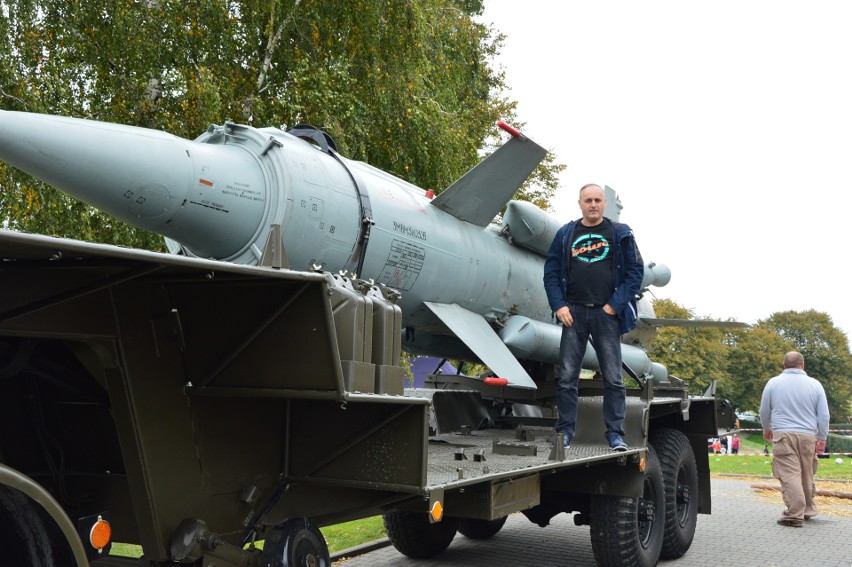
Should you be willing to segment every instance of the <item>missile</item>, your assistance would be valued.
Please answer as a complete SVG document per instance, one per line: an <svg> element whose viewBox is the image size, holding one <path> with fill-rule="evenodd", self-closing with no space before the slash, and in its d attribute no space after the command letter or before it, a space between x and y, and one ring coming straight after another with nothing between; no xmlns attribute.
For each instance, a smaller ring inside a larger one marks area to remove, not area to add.
<svg viewBox="0 0 852 567"><path fill-rule="evenodd" d="M546 250L562 223L536 206L511 198L546 154L546 150L507 125L499 123L512 137L438 196L362 162L344 158L327 134L305 125L286 130L233 124L212 125L193 141L160 131L81 119L0 110L0 159L64 192L134 226L163 235L171 253L244 264L259 264L269 238L280 238L290 269L353 273L399 291L404 333L401 346L410 352L480 361L515 387L533 389L537 385L518 360L553 361L553 338L558 332L544 293L542 277ZM648 264L644 285L665 286L671 274L665 266ZM651 365L641 348L626 346L625 359L650 375ZM617 217L621 204L608 187L608 215ZM493 221L506 206L501 225ZM592 349L588 364L595 365Z"/></svg>

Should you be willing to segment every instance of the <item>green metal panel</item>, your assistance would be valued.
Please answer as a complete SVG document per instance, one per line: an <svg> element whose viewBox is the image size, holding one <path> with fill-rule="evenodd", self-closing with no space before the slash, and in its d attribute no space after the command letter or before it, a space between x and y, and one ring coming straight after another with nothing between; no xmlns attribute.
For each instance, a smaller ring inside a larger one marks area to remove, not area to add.
<svg viewBox="0 0 852 567"><path fill-rule="evenodd" d="M498 519L512 513L530 508L540 503L541 487L541 479L538 473L509 479L487 482L459 491L448 491L445 496L444 507L444 512L446 516L493 520Z"/></svg>
<svg viewBox="0 0 852 567"><path fill-rule="evenodd" d="M306 400L291 404L287 428L292 437L288 447L287 477L294 481L419 493L426 481L426 459L428 428L428 404L426 400L399 398L375 398L375 402L366 401L370 397L364 396L365 401L342 404L333 402Z"/></svg>

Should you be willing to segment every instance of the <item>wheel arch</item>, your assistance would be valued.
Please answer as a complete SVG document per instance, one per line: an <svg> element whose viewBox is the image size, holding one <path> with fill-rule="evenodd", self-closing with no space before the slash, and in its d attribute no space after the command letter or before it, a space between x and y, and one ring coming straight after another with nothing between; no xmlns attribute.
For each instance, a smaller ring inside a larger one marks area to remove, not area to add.
<svg viewBox="0 0 852 567"><path fill-rule="evenodd" d="M88 567L88 561L85 550L76 530L70 519L59 504L43 487L27 476L12 468L0 463L0 491L7 491L9 498L0 498L0 506L4 506L8 500L13 499L20 503L24 509L38 515L42 522L48 522L49 526L55 528L52 532L49 542L57 552L73 557L75 564L79 567Z"/></svg>
<svg viewBox="0 0 852 567"><path fill-rule="evenodd" d="M707 438L718 436L718 427L716 407L716 400L712 398L694 398L687 401L687 411L683 411L683 403L674 404L654 405L651 412L648 436L658 429L669 428L681 431L687 438L693 451L696 463L699 491L698 514L710 514L712 509L711 498L709 459L707 448Z"/></svg>

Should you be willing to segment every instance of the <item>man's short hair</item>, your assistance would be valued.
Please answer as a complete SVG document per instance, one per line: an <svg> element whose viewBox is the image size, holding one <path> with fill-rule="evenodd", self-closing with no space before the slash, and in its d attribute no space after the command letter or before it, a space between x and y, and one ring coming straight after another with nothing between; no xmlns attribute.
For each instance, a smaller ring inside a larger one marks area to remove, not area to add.
<svg viewBox="0 0 852 567"><path fill-rule="evenodd" d="M802 354L796 351L792 351L785 354L784 361L784 368L803 368L804 364L804 359Z"/></svg>
<svg viewBox="0 0 852 567"><path fill-rule="evenodd" d="M596 187L602 191L603 191L603 188L599 185L595 183L588 183L581 187L579 191L580 196L586 188L592 187Z"/></svg>

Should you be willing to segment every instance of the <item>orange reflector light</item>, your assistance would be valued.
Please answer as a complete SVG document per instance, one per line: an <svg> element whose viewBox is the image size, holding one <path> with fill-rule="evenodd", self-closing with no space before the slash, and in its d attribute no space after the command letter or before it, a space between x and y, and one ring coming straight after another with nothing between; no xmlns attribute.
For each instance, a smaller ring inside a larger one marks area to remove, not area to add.
<svg viewBox="0 0 852 567"><path fill-rule="evenodd" d="M435 523L441 520L443 513L443 507L440 501L435 501L430 512L432 518Z"/></svg>
<svg viewBox="0 0 852 567"><path fill-rule="evenodd" d="M111 538L111 525L99 516L97 521L92 526L89 536L89 540L91 545L100 552L109 545Z"/></svg>
<svg viewBox="0 0 852 567"><path fill-rule="evenodd" d="M639 465L640 471L644 472L646 468L647 463L646 462L646 458L647 457L643 456L640 461Z"/></svg>

